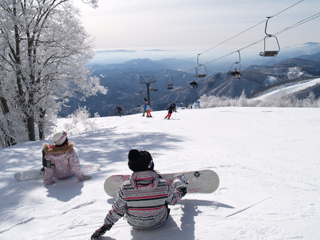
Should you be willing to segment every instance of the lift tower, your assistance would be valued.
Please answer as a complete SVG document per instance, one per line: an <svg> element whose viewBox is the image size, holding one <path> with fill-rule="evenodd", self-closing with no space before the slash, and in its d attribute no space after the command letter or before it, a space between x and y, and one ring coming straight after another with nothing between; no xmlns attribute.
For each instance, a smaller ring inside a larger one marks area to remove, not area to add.
<svg viewBox="0 0 320 240"><path fill-rule="evenodd" d="M156 82L156 80L153 80L154 76L154 75L150 76L140 76L141 80L140 84L146 84L147 88L147 93L148 103L151 108L150 90L150 84L152 84Z"/></svg>

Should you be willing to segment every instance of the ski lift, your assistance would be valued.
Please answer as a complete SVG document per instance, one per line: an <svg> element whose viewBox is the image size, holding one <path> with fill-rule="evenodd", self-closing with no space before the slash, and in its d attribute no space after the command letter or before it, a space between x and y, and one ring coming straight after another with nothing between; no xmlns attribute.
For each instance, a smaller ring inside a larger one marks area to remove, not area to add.
<svg viewBox="0 0 320 240"><path fill-rule="evenodd" d="M259 54L260 56L265 57L273 57L277 56L280 50L280 47L277 37L271 34L268 34L267 31L267 26L268 22L271 17L266 17L268 18L266 22L265 29L265 33L266 35L264 39L264 51ZM276 42L278 46L278 50L274 50L270 51L269 49L267 52L266 47L266 42L267 38L275 38Z"/></svg>
<svg viewBox="0 0 320 240"><path fill-rule="evenodd" d="M140 85L138 91L139 94L145 93L144 92L141 86L142 85ZM142 82L139 83L141 84Z"/></svg>
<svg viewBox="0 0 320 240"><path fill-rule="evenodd" d="M173 77L168 75L169 68L168 70L167 68L167 75L166 73L167 78L166 81L166 85L168 90L172 90L173 89L174 83Z"/></svg>
<svg viewBox="0 0 320 240"><path fill-rule="evenodd" d="M193 81L189 83L193 88L197 88L198 86L198 84L196 80L193 80Z"/></svg>
<svg viewBox="0 0 320 240"><path fill-rule="evenodd" d="M158 90L156 83L155 81L154 83L154 87L150 88L150 92L151 91L157 92Z"/></svg>
<svg viewBox="0 0 320 240"><path fill-rule="evenodd" d="M239 61L233 63L231 66L229 71L231 74L232 75L236 77L236 79L240 79L241 75L242 77L241 68L241 62L240 64L241 60L240 52L239 50L237 51L239 56ZM234 71L232 71L233 69L234 67ZM238 69L236 68L237 66L238 68Z"/></svg>
<svg viewBox="0 0 320 240"><path fill-rule="evenodd" d="M207 76L208 72L206 66L202 64L199 64L199 58L200 54L198 54L197 61L198 66L195 68L196 72L196 73L195 77L198 78L205 78Z"/></svg>

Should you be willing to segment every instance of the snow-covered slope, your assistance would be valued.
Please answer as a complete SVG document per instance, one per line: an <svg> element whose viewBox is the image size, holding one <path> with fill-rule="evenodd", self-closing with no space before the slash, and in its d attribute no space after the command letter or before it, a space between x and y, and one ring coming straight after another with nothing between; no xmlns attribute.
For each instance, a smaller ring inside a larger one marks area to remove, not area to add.
<svg viewBox="0 0 320 240"><path fill-rule="evenodd" d="M85 182L78 182L75 177L65 180L57 180L55 185L45 187L41 179L18 183L13 177L14 172L39 169L41 164L41 150L43 142L30 142L0 150L0 190L0 239L34 239L59 240L88 239L91 235L103 222L104 217L114 201L104 193L103 186L104 181L110 174L130 173L127 164L127 153L132 148L149 150L154 159L156 169L161 172L166 172L202 169L211 169L217 172L221 180L219 189L213 194L189 194L178 204L171 207L171 215L165 225L154 231L138 231L132 228L122 219L101 239L132 239L141 240L186 239L217 240L240 239L315 239L320 239L319 221L320 217L319 195L320 196L319 159L320 109L285 108L216 108L206 109L181 110L173 115L173 120L163 120L166 111L153 112L153 119L142 118L141 114L122 117L95 118L98 130L69 137L76 143L75 149L82 163L100 163L102 167L101 171L91 174L93 178Z"/></svg>
<svg viewBox="0 0 320 240"><path fill-rule="evenodd" d="M271 98L277 97L277 96L281 97L282 96L291 94L310 87L315 86L315 85L320 83L320 78L316 78L316 79L307 80L299 83L289 84L282 86L279 88L272 89L272 90L258 97L250 99L253 100L267 100Z"/></svg>

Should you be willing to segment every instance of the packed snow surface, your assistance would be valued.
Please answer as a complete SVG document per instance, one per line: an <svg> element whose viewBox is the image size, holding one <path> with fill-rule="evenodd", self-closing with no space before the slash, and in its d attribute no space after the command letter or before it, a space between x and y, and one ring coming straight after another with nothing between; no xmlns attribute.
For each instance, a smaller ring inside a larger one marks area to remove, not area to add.
<svg viewBox="0 0 320 240"><path fill-rule="evenodd" d="M117 239L154 240L175 239L198 240L259 239L273 240L286 239L320 239L320 180L319 176L320 164L319 158L320 134L320 110L303 108L214 108L210 109L185 109L173 114L173 120L164 120L167 111L152 112L153 118L145 118L140 114L130 116L98 118L94 119L99 129L69 137L76 144L75 149L82 163L98 163L102 165L101 170L90 174L93 178L88 181L80 182L74 177L64 180L56 180L55 185L45 186L41 179L19 182L12 178L15 172L41 169L41 152L44 141L30 142L0 150L0 190L0 239L36 239L57 240L90 239L91 234L102 225L105 215L115 200L104 193L103 184L106 178L113 174L130 174L127 164L127 153L132 148L148 150L153 156L155 167L161 173L207 169L215 171L220 176L220 186L216 192L209 194L189 194L178 204L171 206L171 215L165 224L157 230L139 231L131 228L123 218L101 239L113 240ZM62 119L58 122L61 129L65 122L72 119Z"/></svg>

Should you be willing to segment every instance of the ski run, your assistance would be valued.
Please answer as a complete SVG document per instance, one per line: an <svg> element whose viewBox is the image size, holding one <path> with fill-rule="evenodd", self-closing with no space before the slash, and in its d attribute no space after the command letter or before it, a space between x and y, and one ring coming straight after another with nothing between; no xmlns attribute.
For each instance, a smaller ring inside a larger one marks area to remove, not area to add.
<svg viewBox="0 0 320 240"><path fill-rule="evenodd" d="M120 219L101 239L106 240L122 239L143 240L162 240L166 239L203 240L256 239L263 240L298 239L315 240L320 239L320 180L319 176L320 116L320 108L230 108L192 109L178 109L178 113L173 113L171 120L163 120L168 111L152 112L152 118L144 118L141 113L129 116L94 118L90 119L96 128L92 131L69 135L69 140L75 142L75 149L82 164L101 164L100 171L91 173L92 179L81 183L74 177L64 180L57 180L54 185L44 186L42 179L20 182L16 181L13 176L18 171L37 170L41 168L41 150L44 142L51 143L50 140L33 142L29 142L0 150L0 203L0 239L87 240L97 228L101 226L104 218L115 200L104 193L103 184L106 178L113 174L130 174L127 164L127 156L130 149L148 150L152 154L156 170L162 173L203 169L211 169L219 175L221 186L212 194L187 194L181 202L171 207L170 216L165 224L156 230L140 231L131 228L124 219ZM57 129L62 130L71 119L59 119Z"/></svg>

